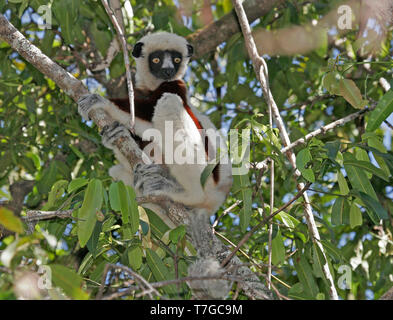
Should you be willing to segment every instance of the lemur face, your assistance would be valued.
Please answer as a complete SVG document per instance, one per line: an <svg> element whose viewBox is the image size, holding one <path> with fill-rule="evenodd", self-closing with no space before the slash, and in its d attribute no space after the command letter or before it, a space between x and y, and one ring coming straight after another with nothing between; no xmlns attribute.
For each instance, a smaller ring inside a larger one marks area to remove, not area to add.
<svg viewBox="0 0 393 320"><path fill-rule="evenodd" d="M146 35L136 43L133 49L132 54L136 62L136 86L141 89L154 90L164 81L171 81L180 79L184 76L188 62L193 52L193 47L184 38L172 33L164 32L160 32Z"/></svg>
<svg viewBox="0 0 393 320"><path fill-rule="evenodd" d="M150 71L156 77L167 81L171 80L177 73L181 64L182 60L182 54L175 50L158 50L149 54L148 58Z"/></svg>

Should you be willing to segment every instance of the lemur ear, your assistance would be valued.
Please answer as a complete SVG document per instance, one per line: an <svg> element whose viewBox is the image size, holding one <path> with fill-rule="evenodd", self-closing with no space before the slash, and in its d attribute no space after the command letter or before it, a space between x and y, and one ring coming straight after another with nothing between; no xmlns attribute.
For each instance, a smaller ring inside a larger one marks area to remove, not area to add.
<svg viewBox="0 0 393 320"><path fill-rule="evenodd" d="M142 52L142 48L144 44L141 42L139 42L135 44L133 48L132 55L133 57L138 58L141 56Z"/></svg>
<svg viewBox="0 0 393 320"><path fill-rule="evenodd" d="M192 45L188 44L187 45L188 53L188 57L191 57L193 55L194 51L194 49Z"/></svg>

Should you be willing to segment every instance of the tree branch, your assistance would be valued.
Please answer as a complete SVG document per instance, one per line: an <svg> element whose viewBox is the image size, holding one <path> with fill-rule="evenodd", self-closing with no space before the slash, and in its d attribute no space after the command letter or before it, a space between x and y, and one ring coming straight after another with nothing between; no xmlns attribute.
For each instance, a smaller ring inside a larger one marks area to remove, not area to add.
<svg viewBox="0 0 393 320"><path fill-rule="evenodd" d="M218 20L211 23L205 27L188 36L187 39L190 43L194 44L195 52L193 59L199 59L204 55L215 50L217 46L224 42L237 33L241 31L234 10ZM244 7L250 23L254 21L270 12L274 7L280 5L286 1L282 0L268 0L250 1L245 1Z"/></svg>
<svg viewBox="0 0 393 320"><path fill-rule="evenodd" d="M116 30L119 42L121 43L123 53L123 57L126 70L127 84L128 93L130 108L130 124L132 129L135 124L135 116L134 97L134 93L132 81L131 70L129 56L127 48L127 44L126 39L124 33L124 27L122 19L122 13L120 9L120 3L116 0L117 1L112 0L115 12L114 13L106 0L102 0L102 3L114 26Z"/></svg>
<svg viewBox="0 0 393 320"><path fill-rule="evenodd" d="M354 113L330 123L314 131L309 133L302 138L300 138L280 150L281 153L284 154L290 151L296 147L300 145L305 144L311 139L327 132L354 120L358 118L364 114L374 109L376 107L372 106L371 107L367 107ZM267 158L263 161L255 164L252 166L257 169L267 168L267 165L271 158Z"/></svg>

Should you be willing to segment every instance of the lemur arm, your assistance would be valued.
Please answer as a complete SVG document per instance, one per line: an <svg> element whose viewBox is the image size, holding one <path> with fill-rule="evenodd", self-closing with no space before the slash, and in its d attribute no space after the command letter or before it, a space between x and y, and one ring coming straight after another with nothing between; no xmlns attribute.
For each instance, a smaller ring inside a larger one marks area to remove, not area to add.
<svg viewBox="0 0 393 320"><path fill-rule="evenodd" d="M90 120L89 113L92 109L102 109L108 113L114 121L116 121L120 123L129 129L130 129L130 118L131 120L130 114L122 110L112 103L102 97L98 94L90 94L88 95L84 95L78 102L78 110L81 116L86 120Z"/></svg>

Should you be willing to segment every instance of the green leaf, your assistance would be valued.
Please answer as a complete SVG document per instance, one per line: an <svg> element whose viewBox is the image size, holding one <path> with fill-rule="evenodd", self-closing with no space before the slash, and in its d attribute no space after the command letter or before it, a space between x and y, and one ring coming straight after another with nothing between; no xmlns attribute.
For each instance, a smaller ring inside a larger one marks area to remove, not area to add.
<svg viewBox="0 0 393 320"><path fill-rule="evenodd" d="M32 160L37 171L38 169L38 172L41 168L41 161L38 155L32 152L28 152L27 151L26 156Z"/></svg>
<svg viewBox="0 0 393 320"><path fill-rule="evenodd" d="M343 197L337 197L335 203L333 204L332 211L332 215L331 220L332 224L336 226L349 223L349 205L347 200Z"/></svg>
<svg viewBox="0 0 393 320"><path fill-rule="evenodd" d="M19 8L18 17L21 18L25 10L28 6L28 1L30 0L23 0L23 2Z"/></svg>
<svg viewBox="0 0 393 320"><path fill-rule="evenodd" d="M84 186L88 183L88 180L84 178L77 178L73 180L69 183L67 190L69 194L76 190Z"/></svg>
<svg viewBox="0 0 393 320"><path fill-rule="evenodd" d="M140 225L140 218L138 205L136 199L136 194L134 190L131 186L126 186L127 191L129 196L130 206L130 219L131 231L134 235L138 230Z"/></svg>
<svg viewBox="0 0 393 320"><path fill-rule="evenodd" d="M321 242L323 245L327 254L332 258L335 263L338 263L344 260L344 259L339 249L329 242L330 241L325 240L321 240Z"/></svg>
<svg viewBox="0 0 393 320"><path fill-rule="evenodd" d="M355 228L357 226L361 226L363 221L362 220L362 213L359 207L353 202L351 205L350 212L350 226L351 228Z"/></svg>
<svg viewBox="0 0 393 320"><path fill-rule="evenodd" d="M379 168L376 167L369 162L365 161L357 160L345 160L344 163L344 165L349 165L357 167L365 170L373 174L386 181L387 182L389 182L389 180L384 171Z"/></svg>
<svg viewBox="0 0 393 320"><path fill-rule="evenodd" d="M274 265L278 265L284 261L285 259L285 250L284 241L279 230L277 233L276 237L272 240L272 264Z"/></svg>
<svg viewBox="0 0 393 320"><path fill-rule="evenodd" d="M162 261L162 259L152 250L148 248L146 248L146 260L149 267L152 272L154 277L156 281L160 281L169 280L172 278L170 274L168 269ZM169 286L164 286L163 289L167 294L177 294L176 286L172 285L167 285Z"/></svg>
<svg viewBox="0 0 393 320"><path fill-rule="evenodd" d="M381 125L384 120L386 120L393 111L393 91L389 90L381 99L378 103L376 108L372 111L369 117L369 120L367 124L366 131L371 132L371 131L375 131Z"/></svg>
<svg viewBox="0 0 393 320"><path fill-rule="evenodd" d="M280 220L283 224L289 228L293 229L301 222L289 214L283 211L282 211L276 215L276 218Z"/></svg>
<svg viewBox="0 0 393 320"><path fill-rule="evenodd" d="M59 287L64 290L65 294L70 297L79 300L88 300L88 294L81 289L83 282L82 277L72 270L62 265L58 265L54 264L55 265L50 265L51 271L52 280L55 286Z"/></svg>
<svg viewBox="0 0 393 320"><path fill-rule="evenodd" d="M329 72L324 76L322 84L323 84L323 86L330 94L335 95L339 95L340 93L339 81L341 77L341 76L339 73L335 72Z"/></svg>
<svg viewBox="0 0 393 320"><path fill-rule="evenodd" d="M103 56L106 56L106 53L111 41L110 33L106 31L102 31L98 29L96 22L92 22L90 26L90 31L92 35L97 48ZM124 64L122 58L121 60L121 55L119 55L117 61L119 63L122 65Z"/></svg>
<svg viewBox="0 0 393 320"><path fill-rule="evenodd" d="M296 254L295 265L294 263L300 283L303 285L304 291L305 293L311 297L316 297L319 291L316 281L313 275L312 269L305 256L305 255L300 254Z"/></svg>
<svg viewBox="0 0 393 320"><path fill-rule="evenodd" d="M89 183L86 190L82 206L78 212L78 237L81 247L84 247L92 234L95 227L97 221L96 216L96 212L100 210L102 205L103 199L103 189L101 181L96 179L92 179Z"/></svg>
<svg viewBox="0 0 393 320"><path fill-rule="evenodd" d="M142 254L143 256L142 250L139 246L135 246L127 249L127 254L128 260L130 267L134 270L139 270L142 265Z"/></svg>
<svg viewBox="0 0 393 320"><path fill-rule="evenodd" d="M350 165L344 163L344 167L347 173L347 176L353 188L363 192L367 194L377 200L378 199L376 194L372 186L370 181L367 177L365 171L357 167ZM344 161L348 162L349 161L356 161L356 160L353 155L349 153L345 153L344 156Z"/></svg>
<svg viewBox="0 0 393 320"><path fill-rule="evenodd" d="M118 182L112 182L109 188L109 197L111 208L115 211L120 211L121 209L120 205L119 190Z"/></svg>
<svg viewBox="0 0 393 320"><path fill-rule="evenodd" d="M41 177L37 183L37 186L38 190L41 194L45 194L49 192L51 187L54 183L56 181L56 177L58 169L57 166L56 161L52 161L50 164L49 168L44 169L43 173L42 173Z"/></svg>
<svg viewBox="0 0 393 320"><path fill-rule="evenodd" d="M203 188L205 185L207 180L212 173L214 169L217 165L217 163L212 163L214 164L208 164L204 169L200 177L200 182Z"/></svg>
<svg viewBox="0 0 393 320"><path fill-rule="evenodd" d="M99 238L102 228L102 223L96 223L92 234L88 241L86 245L89 251L93 256L95 259L96 257L98 252L100 251L101 247L98 247Z"/></svg>
<svg viewBox="0 0 393 320"><path fill-rule="evenodd" d="M387 153L386 147L385 147L381 138L379 137L375 137L367 139L367 143L370 147L374 148L383 153Z"/></svg>
<svg viewBox="0 0 393 320"><path fill-rule="evenodd" d="M24 231L23 225L20 219L16 216L15 216L13 212L9 210L4 207L0 207L0 224L4 226L7 229L14 232L19 233L23 233Z"/></svg>
<svg viewBox="0 0 393 320"><path fill-rule="evenodd" d="M239 199L243 201L242 205L242 209L240 211L240 223L241 231L244 232L246 231L249 225L252 212L252 190L250 184L248 173L244 175L234 175L234 192L240 192Z"/></svg>
<svg viewBox="0 0 393 320"><path fill-rule="evenodd" d="M78 18L78 14L80 3L80 1L76 0L63 0L61 1L55 1L52 6L52 9L58 23L60 24L62 37L67 44L73 44L75 36L74 31L78 28L75 28L76 22Z"/></svg>
<svg viewBox="0 0 393 320"><path fill-rule="evenodd" d="M328 158L332 160L333 161L335 161L337 154L340 149L340 146L341 144L339 140L336 140L332 142L328 142L325 144L325 148L327 149Z"/></svg>
<svg viewBox="0 0 393 320"><path fill-rule="evenodd" d="M170 231L169 235L169 239L174 243L176 244L177 243L184 237L186 233L186 229L184 225L181 225L176 228Z"/></svg>
<svg viewBox="0 0 393 320"><path fill-rule="evenodd" d="M339 87L340 95L355 108L357 109L361 109L365 107L367 103L367 101L363 99L360 91L353 80L347 79L341 79L339 82Z"/></svg>
<svg viewBox="0 0 393 320"><path fill-rule="evenodd" d="M53 185L50 192L48 196L48 201L45 205L45 210L47 210L51 208L55 203L56 200L60 198L65 191L65 187L68 185L68 181L66 180L59 180Z"/></svg>
<svg viewBox="0 0 393 320"><path fill-rule="evenodd" d="M349 192L349 188L347 182L345 178L341 172L342 171L338 171L337 173L337 177L340 191L341 195L347 195Z"/></svg>
<svg viewBox="0 0 393 320"><path fill-rule="evenodd" d="M302 291L304 291L303 285L299 282L298 282L291 287L288 292L288 296L292 299L301 300L309 300L312 298Z"/></svg>
<svg viewBox="0 0 393 320"><path fill-rule="evenodd" d="M315 182L315 176L311 168L306 168L307 164L312 160L312 157L310 152L308 148L307 148L300 150L296 157L296 165L299 170L302 174L303 177L307 180L311 182Z"/></svg>
<svg viewBox="0 0 393 320"><path fill-rule="evenodd" d="M313 267L314 273L317 277L321 278L326 281L326 279L325 275L323 271L323 267L326 263L326 259L323 254L320 248L319 248L314 242L312 251L313 263Z"/></svg>
<svg viewBox="0 0 393 320"><path fill-rule="evenodd" d="M388 215L387 211L383 208L379 201L374 199L374 198L367 194L361 191L355 190L351 192L356 195L359 199L361 199L368 209L372 211L377 215L379 219L388 219ZM374 223L379 224L379 221L377 221L370 216Z"/></svg>
<svg viewBox="0 0 393 320"><path fill-rule="evenodd" d="M170 229L156 213L151 210L147 208L144 208L147 215L149 219L151 229L152 233L160 239L161 239L166 232Z"/></svg>

